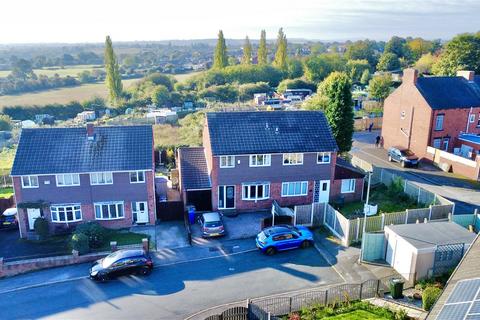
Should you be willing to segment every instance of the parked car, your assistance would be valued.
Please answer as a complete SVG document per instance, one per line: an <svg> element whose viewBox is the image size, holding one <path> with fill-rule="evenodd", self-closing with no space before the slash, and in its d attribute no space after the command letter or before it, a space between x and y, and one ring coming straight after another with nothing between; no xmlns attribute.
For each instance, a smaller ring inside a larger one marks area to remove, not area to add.
<svg viewBox="0 0 480 320"><path fill-rule="evenodd" d="M18 226L17 213L17 209L15 208L7 208L0 217L0 228L5 229L13 228L17 228Z"/></svg>
<svg viewBox="0 0 480 320"><path fill-rule="evenodd" d="M388 159L390 162L394 161L400 163L402 167L411 166L418 166L418 158L414 153L409 150L404 148L392 147L388 150Z"/></svg>
<svg viewBox="0 0 480 320"><path fill-rule="evenodd" d="M201 227L202 235L204 237L214 237L221 236L225 235L225 230L222 219L222 215L218 212L207 212L209 213L204 213L199 216L198 221Z"/></svg>
<svg viewBox="0 0 480 320"><path fill-rule="evenodd" d="M93 263L92 267L90 269L90 277L95 280L101 281L101 282L121 276L133 274L148 275L153 268L153 262L149 255L143 250L119 250Z"/></svg>
<svg viewBox="0 0 480 320"><path fill-rule="evenodd" d="M268 255L272 255L279 251L281 251L299 248L306 248L313 244L313 235L308 228L301 226L278 225L276 226L270 227L263 230L256 236L256 245L262 252Z"/></svg>

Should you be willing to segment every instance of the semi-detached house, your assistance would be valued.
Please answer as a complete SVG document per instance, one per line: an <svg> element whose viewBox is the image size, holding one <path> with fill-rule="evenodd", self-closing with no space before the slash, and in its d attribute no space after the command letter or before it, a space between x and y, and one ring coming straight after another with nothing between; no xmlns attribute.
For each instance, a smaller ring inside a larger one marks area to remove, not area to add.
<svg viewBox="0 0 480 320"><path fill-rule="evenodd" d="M195 205L198 210L221 210L252 211L270 209L274 199L282 206L309 204L313 202L328 202L332 200L351 201L357 200L361 197L363 188L363 175L343 161L337 166L337 154L338 148L324 114L317 111L280 111L278 112L217 112L207 113L203 133L203 147L183 148L178 149L178 161L180 177L180 187L185 205Z"/></svg>
<svg viewBox="0 0 480 320"><path fill-rule="evenodd" d="M11 174L12 175L21 237L25 237L34 230L35 219L42 217L47 220L52 233L69 230L80 222L97 221L104 226L115 228L127 227L136 224L155 224L155 216L153 135L151 126L116 126L96 127L89 123L86 127L27 129L23 129L21 135Z"/></svg>

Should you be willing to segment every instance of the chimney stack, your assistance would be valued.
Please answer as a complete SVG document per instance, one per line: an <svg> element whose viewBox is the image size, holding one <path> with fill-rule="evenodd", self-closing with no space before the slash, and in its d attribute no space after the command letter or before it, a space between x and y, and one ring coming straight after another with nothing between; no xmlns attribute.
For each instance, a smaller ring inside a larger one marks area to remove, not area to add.
<svg viewBox="0 0 480 320"><path fill-rule="evenodd" d="M94 140L94 125L91 123L87 123L87 128L86 126L87 134L87 139L90 140Z"/></svg>
<svg viewBox="0 0 480 320"><path fill-rule="evenodd" d="M410 68L408 68L403 71L402 83L405 83L416 84L418 77L418 72L416 69Z"/></svg>
<svg viewBox="0 0 480 320"><path fill-rule="evenodd" d="M473 71L469 71L463 70L461 71L457 71L457 76L462 77L463 77L468 81L472 81L474 80L475 72Z"/></svg>

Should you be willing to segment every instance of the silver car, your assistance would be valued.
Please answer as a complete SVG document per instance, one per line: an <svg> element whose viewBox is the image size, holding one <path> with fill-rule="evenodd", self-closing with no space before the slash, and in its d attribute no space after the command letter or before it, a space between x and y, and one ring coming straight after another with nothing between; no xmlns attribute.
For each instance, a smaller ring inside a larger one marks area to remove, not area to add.
<svg viewBox="0 0 480 320"><path fill-rule="evenodd" d="M222 215L218 212L209 212L207 213L203 213L198 219L199 224L200 224L203 237L212 237L221 236L225 235L225 229L222 220Z"/></svg>

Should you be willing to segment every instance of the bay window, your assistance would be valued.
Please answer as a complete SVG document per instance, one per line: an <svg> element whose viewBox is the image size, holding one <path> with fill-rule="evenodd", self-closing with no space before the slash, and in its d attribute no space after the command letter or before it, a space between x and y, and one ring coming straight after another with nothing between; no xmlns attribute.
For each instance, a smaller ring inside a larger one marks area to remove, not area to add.
<svg viewBox="0 0 480 320"><path fill-rule="evenodd" d="M53 205L50 207L51 217L52 222L57 223L66 223L80 221L82 220L82 215L81 208L80 204L70 204L66 205Z"/></svg>
<svg viewBox="0 0 480 320"><path fill-rule="evenodd" d="M268 199L270 196L270 184L268 183L254 183L252 184L243 184L242 187L242 200L261 200Z"/></svg>

